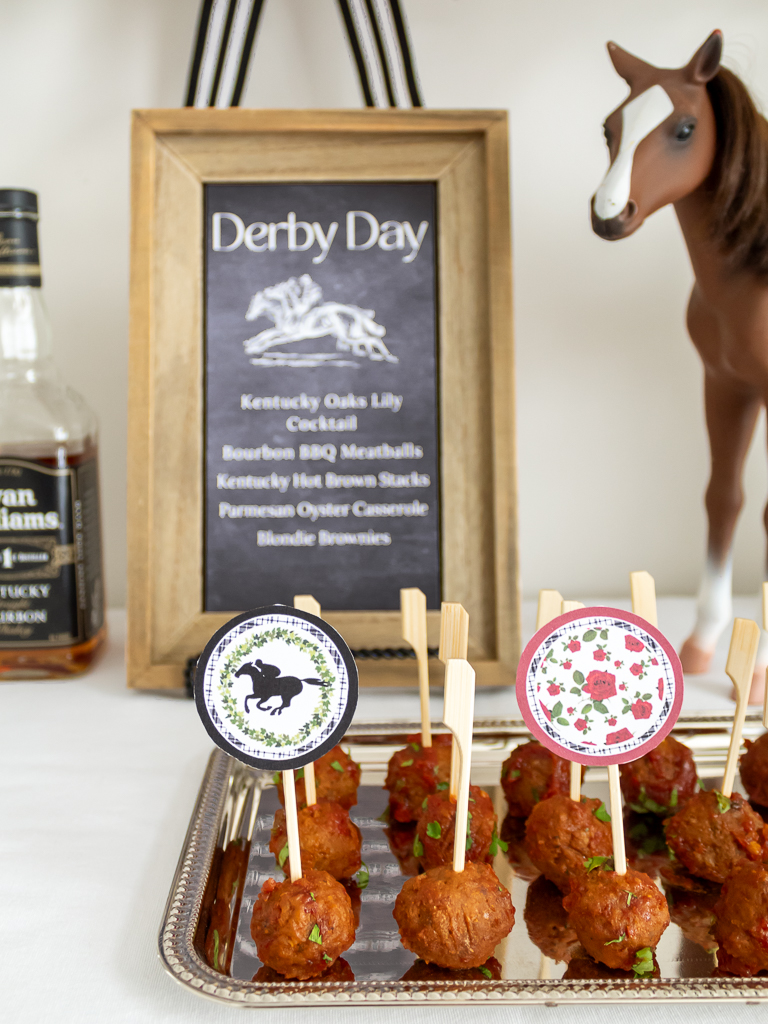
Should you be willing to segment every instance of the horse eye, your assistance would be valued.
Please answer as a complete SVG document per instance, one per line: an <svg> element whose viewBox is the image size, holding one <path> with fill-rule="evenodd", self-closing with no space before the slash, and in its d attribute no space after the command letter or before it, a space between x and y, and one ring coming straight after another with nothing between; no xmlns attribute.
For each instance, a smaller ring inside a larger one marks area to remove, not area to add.
<svg viewBox="0 0 768 1024"><path fill-rule="evenodd" d="M687 141L691 136L695 128L695 123L687 122L679 126L675 134L675 138L680 141Z"/></svg>

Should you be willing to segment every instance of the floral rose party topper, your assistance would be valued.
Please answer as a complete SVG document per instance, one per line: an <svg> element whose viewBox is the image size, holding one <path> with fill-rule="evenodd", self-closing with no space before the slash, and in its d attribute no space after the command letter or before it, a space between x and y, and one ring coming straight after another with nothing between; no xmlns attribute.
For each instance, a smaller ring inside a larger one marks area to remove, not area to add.
<svg viewBox="0 0 768 1024"><path fill-rule="evenodd" d="M585 765L619 764L635 760L656 746L671 730L679 714L683 696L683 673L677 654L660 631L635 614L597 606L569 612L550 621L536 633L527 646L518 666L516 694L523 717L534 737L558 755Z"/></svg>
<svg viewBox="0 0 768 1024"><path fill-rule="evenodd" d="M352 654L341 636L319 617L284 605L274 605L237 615L214 634L199 659L195 673L195 701L204 726L217 745L249 766L271 770L303 767L333 747L343 737L356 709L358 690L357 670Z"/></svg>

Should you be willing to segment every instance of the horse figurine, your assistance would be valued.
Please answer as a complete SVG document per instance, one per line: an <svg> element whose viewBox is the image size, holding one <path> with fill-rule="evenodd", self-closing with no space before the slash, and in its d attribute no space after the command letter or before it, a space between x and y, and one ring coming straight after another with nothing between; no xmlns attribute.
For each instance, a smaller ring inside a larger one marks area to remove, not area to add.
<svg viewBox="0 0 768 1024"><path fill-rule="evenodd" d="M328 685L321 680L314 678L301 679L291 676L281 676L281 670L276 666L264 663L260 658L251 663L244 663L235 673L235 677L250 676L254 690L244 698L244 709L248 714L248 702L257 699L256 710L268 711L270 715L280 714L290 706L292 699L302 692L304 684L322 687ZM273 708L268 708L263 705L273 697L281 697L282 704Z"/></svg>
<svg viewBox="0 0 768 1024"><path fill-rule="evenodd" d="M322 302L323 293L321 288L307 273L266 288L252 296L245 318L250 321L266 316L275 325L244 341L245 353L256 357L249 360L256 365L311 367L320 365L357 366L357 362L341 359L330 353L301 353L269 352L273 347L295 342L331 336L336 338L336 353L349 353L376 361L399 362L382 341L387 329L374 321L375 312L352 305L330 301Z"/></svg>
<svg viewBox="0 0 768 1024"><path fill-rule="evenodd" d="M612 163L592 201L592 226L600 238L619 240L635 232L650 214L672 202L689 252L695 279L687 310L687 329L704 365L705 409L711 456L711 472L705 499L708 526L707 558L699 593L695 627L680 651L683 669L696 674L708 669L718 637L732 619L732 539L743 500L741 482L743 466L761 407L768 401L768 126L736 74L721 66L722 34L715 30L682 69L662 69L649 64L610 42L607 47L613 66L630 87L629 97L605 119L604 129ZM749 702L762 701L768 646L763 633Z"/></svg>

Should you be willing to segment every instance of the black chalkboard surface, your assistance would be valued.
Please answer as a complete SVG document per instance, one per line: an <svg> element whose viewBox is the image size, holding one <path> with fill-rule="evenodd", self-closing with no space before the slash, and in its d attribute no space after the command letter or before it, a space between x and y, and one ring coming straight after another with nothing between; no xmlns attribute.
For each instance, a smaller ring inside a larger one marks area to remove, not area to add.
<svg viewBox="0 0 768 1024"><path fill-rule="evenodd" d="M205 185L205 611L237 611L272 603L292 603L295 594L311 593L325 610L397 610L401 587L421 587L431 609L441 605L435 185L428 182L324 182L323 183Z"/></svg>

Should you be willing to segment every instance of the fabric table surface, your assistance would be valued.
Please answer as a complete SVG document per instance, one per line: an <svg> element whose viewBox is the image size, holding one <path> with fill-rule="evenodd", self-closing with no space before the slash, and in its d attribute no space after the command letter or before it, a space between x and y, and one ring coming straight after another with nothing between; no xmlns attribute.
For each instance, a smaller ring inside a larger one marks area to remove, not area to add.
<svg viewBox="0 0 768 1024"><path fill-rule="evenodd" d="M217 1005L180 988L163 969L157 953L157 936L165 903L211 745L191 701L132 692L126 689L124 658L125 613L112 610L107 653L91 673L72 681L0 683L0 1019L17 1024L147 1024L219 1022L250 1011L264 1024L286 1019L295 1024L332 1018L340 1024L395 1024L406 1011L409 1021L497 1024L503 1021L643 1022L660 1020L685 1024L719 1022L727 1011L731 1022L766 1020L767 1007L719 1003L632 1005L433 1007L422 1006L323 1008L245 1009ZM417 718L418 702L415 693L396 690L362 692L358 713L359 720ZM687 691L686 709L729 709L721 650L715 672ZM660 602L660 625L678 643L691 617L692 601ZM499 690L478 693L477 717L515 713L513 693ZM755 616L757 607L746 601L737 604L737 614ZM531 634L535 610L530 603L525 608L526 636ZM442 702L435 692L433 717L441 714Z"/></svg>

